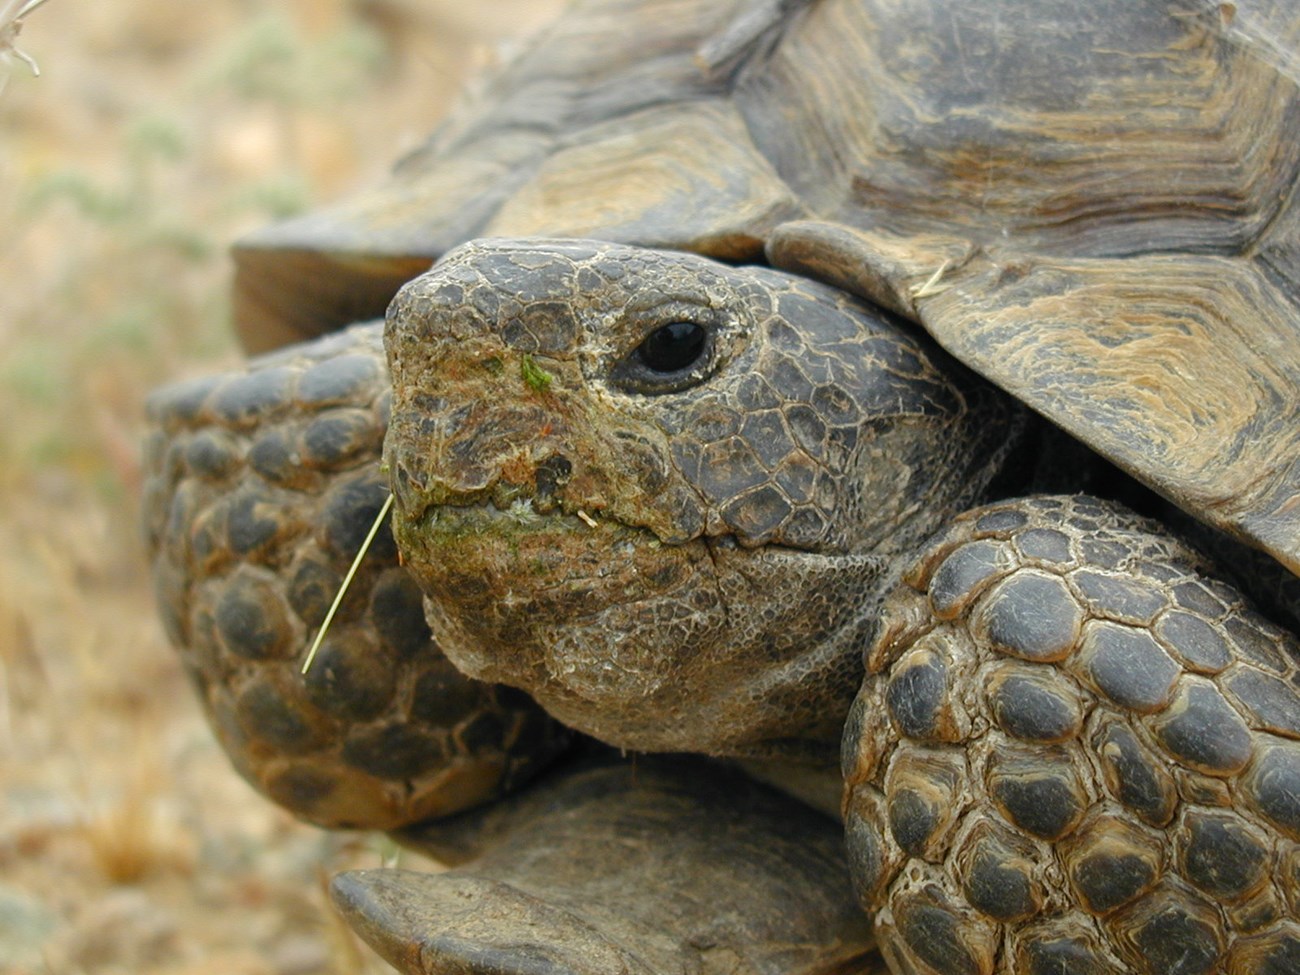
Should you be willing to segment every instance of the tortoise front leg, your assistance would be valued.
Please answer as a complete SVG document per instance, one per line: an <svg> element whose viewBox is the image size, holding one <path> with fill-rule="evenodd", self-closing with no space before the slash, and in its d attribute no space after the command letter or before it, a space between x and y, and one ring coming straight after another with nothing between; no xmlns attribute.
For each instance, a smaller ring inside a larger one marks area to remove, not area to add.
<svg viewBox="0 0 1300 975"><path fill-rule="evenodd" d="M389 962L408 975L609 975L668 975L733 972L754 975L866 975L885 971L872 949L870 925L853 903L838 823L732 770L701 758L603 758L571 764L529 789L491 807L408 831L398 838L448 861L474 855L474 861L441 874L394 870L359 871L336 878L332 894L347 919Z"/></svg>
<svg viewBox="0 0 1300 975"><path fill-rule="evenodd" d="M380 461L391 396L380 321L262 356L236 372L183 382L152 395L144 514L160 613L219 740L237 769L253 786L303 819L325 826L388 829L480 804L523 783L566 747L570 736L519 692L472 681L455 670L429 631L419 589L401 563L387 526L369 548L331 623L328 610L389 491ZM305 667L311 644L329 626L311 668Z"/></svg>
<svg viewBox="0 0 1300 975"><path fill-rule="evenodd" d="M895 594L867 661L869 675L853 709L845 734L846 819L855 886L864 906L873 913L882 952L897 973L1020 973L1300 973L1300 652L1295 639L1253 613L1236 590L1207 578L1205 560L1117 505L1077 497L1029 499L971 511L928 548Z"/></svg>

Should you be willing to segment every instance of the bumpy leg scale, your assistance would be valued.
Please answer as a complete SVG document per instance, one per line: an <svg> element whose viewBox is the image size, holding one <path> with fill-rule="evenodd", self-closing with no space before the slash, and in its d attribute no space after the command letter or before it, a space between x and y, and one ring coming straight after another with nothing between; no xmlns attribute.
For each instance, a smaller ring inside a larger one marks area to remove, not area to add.
<svg viewBox="0 0 1300 975"><path fill-rule="evenodd" d="M1273 973L1300 972L1300 649L1295 638L1253 612L1238 592L1212 579L1205 559L1120 507L1085 497L1028 499L971 511L928 547L891 598L845 736L846 817L857 896L874 913L882 950L898 972L961 975L1076 973Z"/></svg>

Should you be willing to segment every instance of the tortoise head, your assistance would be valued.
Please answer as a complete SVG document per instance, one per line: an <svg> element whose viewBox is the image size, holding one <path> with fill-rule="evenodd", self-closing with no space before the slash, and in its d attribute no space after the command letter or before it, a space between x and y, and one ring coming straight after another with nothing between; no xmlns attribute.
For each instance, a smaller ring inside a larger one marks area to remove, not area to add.
<svg viewBox="0 0 1300 975"><path fill-rule="evenodd" d="M761 267L731 267L697 256L583 241L499 241L466 244L402 290L390 308L386 340L395 393L385 454L397 502L394 528L407 563L429 598L432 627L449 657L472 677L521 686L567 724L623 747L736 754L832 755L858 677L858 649L881 590L893 582L893 558L978 497L998 471L1020 428L1019 408L958 366L919 333L884 312L823 285Z"/></svg>

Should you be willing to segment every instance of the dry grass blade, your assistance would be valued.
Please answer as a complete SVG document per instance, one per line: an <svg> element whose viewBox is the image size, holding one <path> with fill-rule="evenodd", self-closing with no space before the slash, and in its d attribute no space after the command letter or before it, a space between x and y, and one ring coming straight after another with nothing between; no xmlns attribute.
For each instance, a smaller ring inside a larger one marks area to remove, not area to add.
<svg viewBox="0 0 1300 975"><path fill-rule="evenodd" d="M10 0L0 11L0 63L7 69L12 60L16 58L26 64L35 76L40 76L40 70L36 60L16 46L16 42L24 23L24 19L48 0ZM0 92L7 81L8 74L7 70L0 78Z"/></svg>
<svg viewBox="0 0 1300 975"><path fill-rule="evenodd" d="M934 296L941 293L946 289L940 286L940 281L950 265L950 260L945 259L942 263L924 283L911 287L911 295L914 299Z"/></svg>
<svg viewBox="0 0 1300 975"><path fill-rule="evenodd" d="M130 769L120 784L120 792L112 798L87 799L80 829L95 864L106 879L115 884L137 883L150 875L173 871L187 874L192 869L194 856L183 828L162 813L162 800L171 792L171 785L163 763L156 750L157 736L140 729L137 733Z"/></svg>
<svg viewBox="0 0 1300 975"><path fill-rule="evenodd" d="M390 492L381 508L350 567L309 650L300 672L305 675L309 670L338 609L342 602L361 563L389 512L393 502L393 496Z"/></svg>

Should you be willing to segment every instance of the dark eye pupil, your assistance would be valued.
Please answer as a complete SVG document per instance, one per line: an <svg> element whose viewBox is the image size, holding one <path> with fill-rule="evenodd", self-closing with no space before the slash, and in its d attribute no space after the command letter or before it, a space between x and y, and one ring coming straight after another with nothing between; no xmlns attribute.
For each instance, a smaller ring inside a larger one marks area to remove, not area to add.
<svg viewBox="0 0 1300 975"><path fill-rule="evenodd" d="M691 322L675 322L661 327L649 335L638 348L637 352L641 361L648 369L660 373L674 373L686 369L695 363L704 352L707 333L703 327Z"/></svg>

